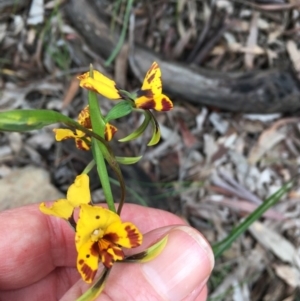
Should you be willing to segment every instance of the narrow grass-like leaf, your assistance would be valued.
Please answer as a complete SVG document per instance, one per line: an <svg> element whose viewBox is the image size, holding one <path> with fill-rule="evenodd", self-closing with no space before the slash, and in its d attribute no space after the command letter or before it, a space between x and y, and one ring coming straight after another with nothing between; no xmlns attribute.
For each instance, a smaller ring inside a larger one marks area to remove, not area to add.
<svg viewBox="0 0 300 301"><path fill-rule="evenodd" d="M230 247L233 242L242 234L248 229L250 225L261 217L264 213L281 199L283 195L287 193L291 188L293 184L293 181L289 181L284 185L276 192L273 194L266 200L254 211L238 226L234 229L231 232L225 239L215 244L212 248L216 259L217 258L222 255L223 252Z"/></svg>
<svg viewBox="0 0 300 301"><path fill-rule="evenodd" d="M149 143L148 142L148 146L152 146L157 144L160 140L161 135L160 130L158 123L153 115L150 111L148 111L151 116L151 120L152 128L152 137Z"/></svg>
<svg viewBox="0 0 300 301"><path fill-rule="evenodd" d="M144 114L145 118L140 126L133 132L129 135L123 138L118 140L120 142L127 142L136 139L141 136L146 129L151 119L151 116L145 112Z"/></svg>
<svg viewBox="0 0 300 301"><path fill-rule="evenodd" d="M118 156L115 157L118 163L125 165L129 165L137 163L142 157L143 156L131 157L116 157Z"/></svg>
<svg viewBox="0 0 300 301"><path fill-rule="evenodd" d="M106 60L104 65L107 67L112 63L118 54L122 47L125 40L126 35L129 21L130 14L133 4L134 0L128 0L127 3L125 14L123 22L123 25L120 37L118 42L116 46L111 54L107 60Z"/></svg>

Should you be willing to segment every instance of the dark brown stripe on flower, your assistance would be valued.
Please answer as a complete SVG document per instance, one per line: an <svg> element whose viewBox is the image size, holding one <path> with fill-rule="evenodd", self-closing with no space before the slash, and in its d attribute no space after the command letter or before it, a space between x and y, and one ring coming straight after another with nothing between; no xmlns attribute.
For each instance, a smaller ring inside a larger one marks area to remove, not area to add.
<svg viewBox="0 0 300 301"><path fill-rule="evenodd" d="M169 99L165 98L162 98L161 103L162 101L162 111L168 111L172 109L173 108L173 104L172 103Z"/></svg>
<svg viewBox="0 0 300 301"><path fill-rule="evenodd" d="M118 260L122 260L125 256L121 248L119 247L115 247L114 245L113 250L115 254L118 258Z"/></svg>
<svg viewBox="0 0 300 301"><path fill-rule="evenodd" d="M90 249L91 254L94 256L98 256L100 251L99 250L99 246L97 242L95 242Z"/></svg>
<svg viewBox="0 0 300 301"><path fill-rule="evenodd" d="M151 66L147 73L148 74L149 74L154 70L158 69L159 67L157 63L155 61Z"/></svg>
<svg viewBox="0 0 300 301"><path fill-rule="evenodd" d="M86 264L85 263L83 260L80 260L79 263L82 267L80 269L81 271L84 275L84 280L88 282L91 282L94 278L96 274L97 270L98 269L94 270L93 270Z"/></svg>
<svg viewBox="0 0 300 301"><path fill-rule="evenodd" d="M125 231L127 232L127 236L130 242L130 244L132 247L136 247L140 245L142 240L142 236L138 231L137 233L137 229L129 225L125 227Z"/></svg>
<svg viewBox="0 0 300 301"><path fill-rule="evenodd" d="M110 246L113 244L111 243L116 244L117 244L118 239L119 241L119 236L115 233L109 233L105 234L102 238L102 241L105 241L110 242Z"/></svg>
<svg viewBox="0 0 300 301"><path fill-rule="evenodd" d="M100 253L101 260L103 264L106 268L111 268L114 262L114 259L112 255L107 252L107 250L101 250Z"/></svg>
<svg viewBox="0 0 300 301"><path fill-rule="evenodd" d="M92 85L85 83L86 84L82 84L82 87L87 89L88 90L98 93L97 89L95 89Z"/></svg>
<svg viewBox="0 0 300 301"><path fill-rule="evenodd" d="M153 80L155 77L155 73L154 73L148 78L147 79L148 84L150 84Z"/></svg>
<svg viewBox="0 0 300 301"><path fill-rule="evenodd" d="M152 93L151 89L141 90L142 89L138 90L136 94L137 94L137 98L142 97L140 96L145 96L147 98L153 98L153 91Z"/></svg>
<svg viewBox="0 0 300 301"><path fill-rule="evenodd" d="M149 100L139 105L138 108L144 109L147 110L154 109L156 104L154 100L152 99Z"/></svg>
<svg viewBox="0 0 300 301"><path fill-rule="evenodd" d="M89 150L89 148L83 141L83 140L77 138L76 140L75 138L76 147L81 150Z"/></svg>

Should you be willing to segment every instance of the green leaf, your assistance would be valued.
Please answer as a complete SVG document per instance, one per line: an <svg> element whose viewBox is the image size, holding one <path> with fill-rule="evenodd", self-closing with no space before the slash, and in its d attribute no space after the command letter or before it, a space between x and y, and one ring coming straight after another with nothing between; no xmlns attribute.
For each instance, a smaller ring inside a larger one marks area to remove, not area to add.
<svg viewBox="0 0 300 301"><path fill-rule="evenodd" d="M40 129L51 124L62 122L70 126L77 127L78 123L66 116L58 112L50 110L12 110L10 111L0 112L0 131L9 131L22 132Z"/></svg>
<svg viewBox="0 0 300 301"><path fill-rule="evenodd" d="M149 112L151 115L152 134L152 137L149 143L148 142L148 146L151 146L155 145L160 141L161 135L159 126L155 118L151 112L149 110Z"/></svg>
<svg viewBox="0 0 300 301"><path fill-rule="evenodd" d="M142 135L142 134L146 129L151 119L151 115L147 114L147 112L143 112L145 117L144 121L143 122L134 132L127 136L123 138L118 140L120 142L127 142L136 139L140 136Z"/></svg>
<svg viewBox="0 0 300 301"><path fill-rule="evenodd" d="M106 122L120 118L125 116L131 113L133 109L132 104L130 101L122 101L118 103L108 112L108 113L105 118L104 118Z"/></svg>
<svg viewBox="0 0 300 301"><path fill-rule="evenodd" d="M284 185L276 192L273 194L266 200L254 211L238 226L234 229L231 232L225 239L216 244L212 248L216 259L217 258L222 255L223 252L230 247L233 242L250 227L250 225L261 217L267 210L278 202L284 194L286 194L292 187L294 181L289 181Z"/></svg>
<svg viewBox="0 0 300 301"><path fill-rule="evenodd" d="M137 163L142 157L143 156L131 157L116 157L118 156L115 157L117 162L124 165L128 165Z"/></svg>
<svg viewBox="0 0 300 301"><path fill-rule="evenodd" d="M12 110L10 111L0 112L0 131L6 131L23 132L40 129L51 124L58 123L63 123L67 126L74 129L78 129L82 131L87 135L93 137L99 141L108 149L110 148L106 140L95 133L82 126L77 122L70 118L58 112L50 110Z"/></svg>

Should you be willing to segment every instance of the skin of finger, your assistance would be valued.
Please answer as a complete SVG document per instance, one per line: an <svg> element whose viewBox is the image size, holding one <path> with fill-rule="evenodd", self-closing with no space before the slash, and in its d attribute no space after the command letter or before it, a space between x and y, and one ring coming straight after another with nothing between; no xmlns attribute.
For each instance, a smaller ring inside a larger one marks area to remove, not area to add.
<svg viewBox="0 0 300 301"><path fill-rule="evenodd" d="M74 267L76 264L76 252L74 242L74 233L70 226L64 221L55 217L45 215L40 212L37 205L32 205L6 211L0 213L0 256L2 253L2 259L0 262L0 289L10 290L24 287L40 280L50 273L57 267ZM183 220L172 214L161 210L153 209L131 204L126 204L122 212L122 217L123 221L130 221L136 224L142 233L144 233L155 228L175 224L184 224Z"/></svg>
<svg viewBox="0 0 300 301"><path fill-rule="evenodd" d="M207 280L204 281L204 283L200 284L198 288L197 288L192 292L185 298L181 301L206 301L207 299L208 291L207 286L206 282L207 284L208 277Z"/></svg>
<svg viewBox="0 0 300 301"><path fill-rule="evenodd" d="M65 293L68 288L69 288L80 279L80 277L76 268L56 268L56 269L39 281L25 287L19 289L9 290L0 290L0 300L2 301L6 300L21 301L39 301L41 300L46 301L59 300Z"/></svg>
<svg viewBox="0 0 300 301"><path fill-rule="evenodd" d="M141 269L142 264L134 264L116 263L113 268L106 283L104 291L101 294L96 300L99 301L117 301L121 300L136 301L136 300L143 301L157 301L168 300L157 293L149 283L150 279L146 279ZM203 260L194 258L195 263L202 262L201 270L197 274L201 273L205 278L204 282L196 283L197 288L195 289L182 300L186 301L193 301L195 300L202 301L206 300L206 294L202 292L206 284L209 275L211 271L211 264L207 258L203 258ZM61 300L62 301L70 301L74 300L84 293L88 288L90 287L81 280L80 280L71 288ZM170 226L168 227L160 228L145 235L146 245L150 241L157 240L155 237L161 238L166 233L175 233L177 226ZM187 249L191 248L195 248L195 246L190 245L191 241L184 243L185 239L178 239ZM173 253L168 253L170 262L176 261L176 258L172 258ZM189 284L180 282L183 285L181 290L185 290L185 288ZM177 247L181 249L183 245Z"/></svg>

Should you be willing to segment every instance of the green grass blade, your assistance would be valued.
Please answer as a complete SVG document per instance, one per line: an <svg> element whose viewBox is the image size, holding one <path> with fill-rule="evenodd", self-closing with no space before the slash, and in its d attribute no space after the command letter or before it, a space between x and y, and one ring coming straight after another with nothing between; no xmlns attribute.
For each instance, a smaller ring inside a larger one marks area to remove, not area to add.
<svg viewBox="0 0 300 301"><path fill-rule="evenodd" d="M124 19L123 26L119 40L115 48L108 59L106 60L104 65L107 67L112 63L118 54L121 49L125 39L129 21L130 13L131 10L133 5L134 0L128 0L126 8L125 15Z"/></svg>
<svg viewBox="0 0 300 301"><path fill-rule="evenodd" d="M281 187L278 191L273 194L266 200L252 213L238 226L232 230L230 234L222 241L212 246L213 251L216 259L217 258L222 255L223 252L228 249L235 240L249 228L251 224L257 220L270 208L280 200L282 196L288 192L291 188L293 184L293 179Z"/></svg>

